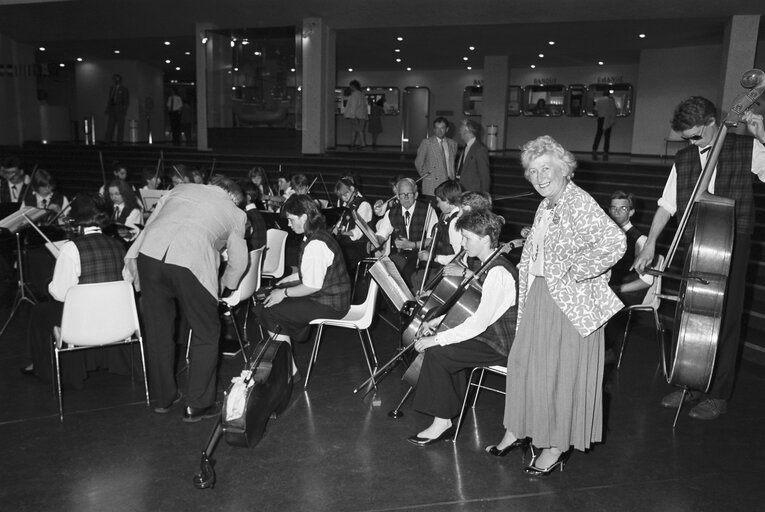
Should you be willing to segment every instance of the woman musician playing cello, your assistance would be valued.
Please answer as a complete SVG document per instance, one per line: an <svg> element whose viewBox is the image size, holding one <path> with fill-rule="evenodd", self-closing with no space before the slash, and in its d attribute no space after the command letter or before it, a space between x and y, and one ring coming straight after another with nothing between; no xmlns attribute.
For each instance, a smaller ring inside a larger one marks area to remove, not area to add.
<svg viewBox="0 0 765 512"><path fill-rule="evenodd" d="M408 439L413 444L425 446L453 436L452 419L459 414L466 388L465 369L483 365L505 364L514 337L516 314L517 271L507 259L500 255L493 260L479 278L482 285L482 296L474 314L455 327L433 334L435 321L429 325L423 324L424 331L431 333L416 341L415 347L418 352L424 352L424 357L412 407L419 411L435 417L431 425ZM462 234L462 246L469 257L477 257L482 263L489 258L497 244L499 235L504 222L502 217L486 210L468 212L457 220L456 227ZM448 266L446 272L454 271Z"/></svg>

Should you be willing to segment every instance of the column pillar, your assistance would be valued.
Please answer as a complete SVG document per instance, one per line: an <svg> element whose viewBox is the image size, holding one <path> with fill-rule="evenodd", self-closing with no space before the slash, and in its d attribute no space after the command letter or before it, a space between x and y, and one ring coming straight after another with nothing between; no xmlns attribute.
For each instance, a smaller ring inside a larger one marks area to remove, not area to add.
<svg viewBox="0 0 765 512"><path fill-rule="evenodd" d="M333 96L335 77L335 36L327 24L320 18L305 18L303 22L302 35L302 154L322 154L334 139L334 100Z"/></svg>
<svg viewBox="0 0 765 512"><path fill-rule="evenodd" d="M754 67L758 38L758 32L760 21L760 15L733 15L727 23L723 42L721 70L721 90L718 104L723 113L732 106L734 99L745 91L740 83L743 73Z"/></svg>
<svg viewBox="0 0 765 512"><path fill-rule="evenodd" d="M488 126L497 125L497 150L504 150L504 146L507 116L507 96L509 76L508 56L486 56L484 59L483 80L484 78L482 112L482 122L484 130L484 135L487 135ZM489 144L486 136L483 141Z"/></svg>
<svg viewBox="0 0 765 512"><path fill-rule="evenodd" d="M217 29L216 25L209 23L195 23L195 53L196 77L195 81L196 97L196 111L197 149L202 151L209 150L208 141L208 134L207 130L208 126L208 83L207 62L212 60L214 43L212 35L208 35L206 31ZM202 39L205 37L209 37L205 44Z"/></svg>

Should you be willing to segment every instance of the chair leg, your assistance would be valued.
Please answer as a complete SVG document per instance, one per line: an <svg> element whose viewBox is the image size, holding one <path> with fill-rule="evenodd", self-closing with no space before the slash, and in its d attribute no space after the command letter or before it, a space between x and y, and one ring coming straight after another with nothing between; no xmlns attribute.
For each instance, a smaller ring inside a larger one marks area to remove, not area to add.
<svg viewBox="0 0 765 512"><path fill-rule="evenodd" d="M58 401L59 413L60 422L63 423L63 411L62 394L62 390L60 370L59 351L54 347L55 362L56 372L56 385L58 397Z"/></svg>
<svg viewBox="0 0 765 512"><path fill-rule="evenodd" d="M453 442L456 442L457 437L460 431L471 387L475 386L474 381L473 383L475 373L479 368L476 367L471 370L468 381L468 386L467 386L460 413L453 438ZM481 373L479 377L479 387L480 385L480 381L482 381L484 372L483 368L481 368ZM478 387L476 390L476 399L480 388ZM473 402L473 407L475 407L475 398Z"/></svg>
<svg viewBox="0 0 765 512"><path fill-rule="evenodd" d="M361 346L364 353L365 359L370 375L373 379L373 386L376 392L377 391L377 387L374 381L374 374L377 368L376 363L374 369L373 368L371 363L370 358L369 350L367 346L361 330L357 328L356 330L361 343Z"/></svg>
<svg viewBox="0 0 765 512"><path fill-rule="evenodd" d="M323 329L323 324L319 324L316 335L307 371L304 385L304 389L307 389L312 370L317 358L320 343Z"/></svg>
<svg viewBox="0 0 765 512"><path fill-rule="evenodd" d="M627 343L629 330L631 322L632 314L632 309L628 313L627 322L625 328L622 344L620 351L619 358L617 364L617 370L619 370L621 365L623 354Z"/></svg>
<svg viewBox="0 0 765 512"><path fill-rule="evenodd" d="M240 347L240 351L244 360L244 364L246 365L248 361L247 362L247 357L245 353L243 340L240 334L239 329L237 323L237 319L230 305L226 304L227 311L231 317L235 333Z"/></svg>
<svg viewBox="0 0 765 512"><path fill-rule="evenodd" d="M472 407L474 409L476 405L478 396L483 383L484 378L485 374L485 368L481 366L480 371L479 379L477 384L475 384L476 388L475 394L473 398ZM471 374L471 378L470 382L472 383L472 371ZM469 386L468 389L469 392Z"/></svg>
<svg viewBox="0 0 765 512"><path fill-rule="evenodd" d="M146 401L147 407L150 406L150 399L148 387L148 380L147 376L145 360L145 356L142 337L139 336L138 339L139 348L140 348L141 357L145 390Z"/></svg>
<svg viewBox="0 0 765 512"><path fill-rule="evenodd" d="M374 366L375 370L379 366L378 361L376 354L376 353L372 339L368 329L364 329L368 340L368 344L370 348L373 358Z"/></svg>

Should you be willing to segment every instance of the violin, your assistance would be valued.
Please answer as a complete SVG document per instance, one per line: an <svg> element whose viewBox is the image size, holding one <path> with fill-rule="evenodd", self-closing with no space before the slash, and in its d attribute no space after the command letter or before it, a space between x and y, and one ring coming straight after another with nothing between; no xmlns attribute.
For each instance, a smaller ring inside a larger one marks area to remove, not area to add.
<svg viewBox="0 0 765 512"><path fill-rule="evenodd" d="M339 219L330 232L336 236L355 227L355 223L351 211L356 209L359 205L354 204L358 194L358 190L354 189L347 201L344 202Z"/></svg>

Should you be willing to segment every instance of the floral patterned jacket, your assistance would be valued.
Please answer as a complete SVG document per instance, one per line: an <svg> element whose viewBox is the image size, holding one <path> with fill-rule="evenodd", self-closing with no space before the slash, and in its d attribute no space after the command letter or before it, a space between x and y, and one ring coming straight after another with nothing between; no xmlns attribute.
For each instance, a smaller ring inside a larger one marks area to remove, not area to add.
<svg viewBox="0 0 765 512"><path fill-rule="evenodd" d="M622 256L626 249L626 238L622 231L588 193L570 181L553 209L553 217L544 240L544 275L552 298L580 334L585 337L594 332L624 306L608 285L610 269ZM528 243L523 250L519 267L518 325L522 319L527 293L534 278L528 274L531 248ZM532 230L527 239L532 240L541 214L550 204L546 197L538 206Z"/></svg>

